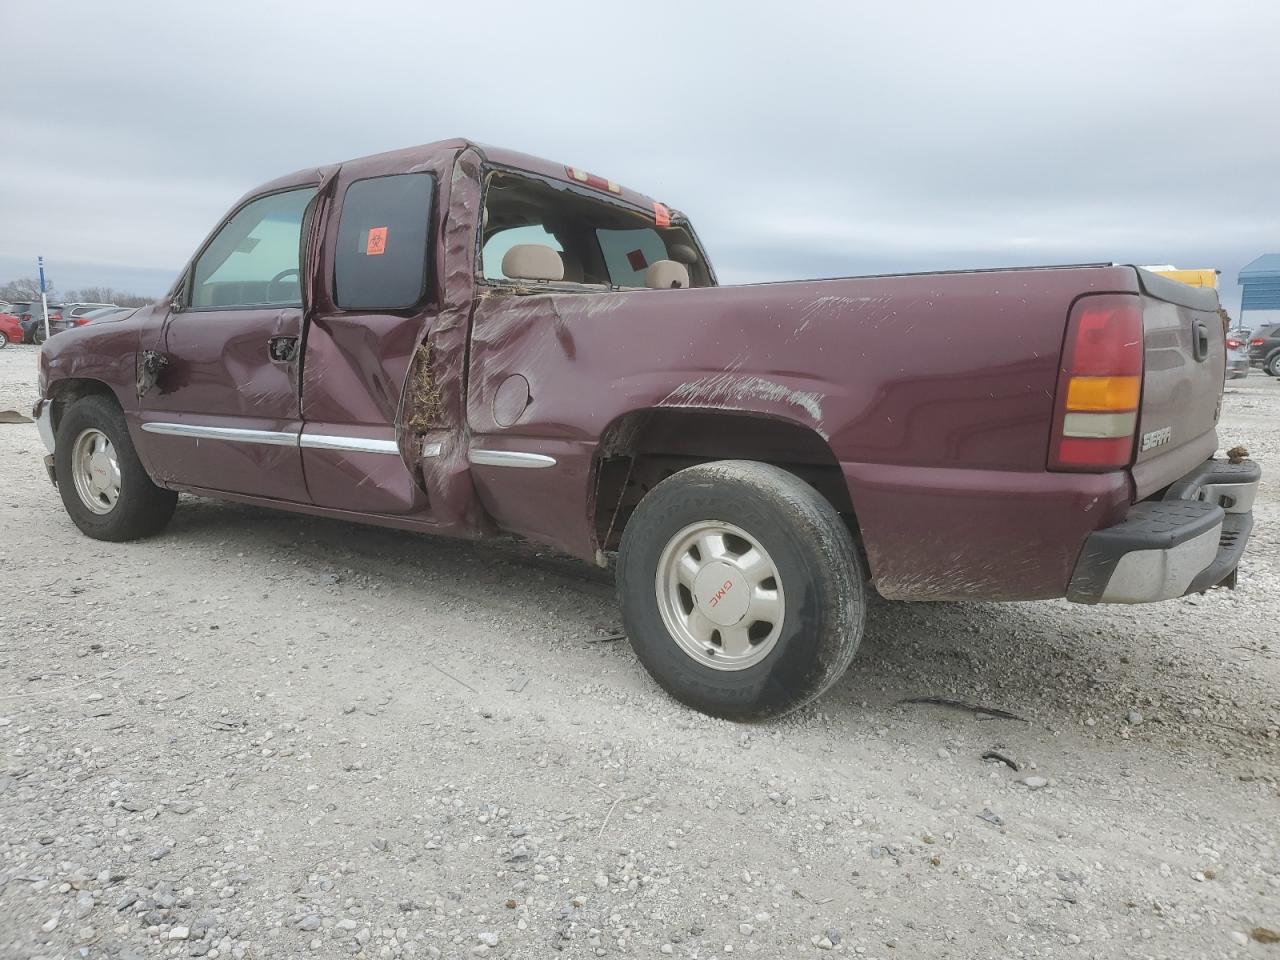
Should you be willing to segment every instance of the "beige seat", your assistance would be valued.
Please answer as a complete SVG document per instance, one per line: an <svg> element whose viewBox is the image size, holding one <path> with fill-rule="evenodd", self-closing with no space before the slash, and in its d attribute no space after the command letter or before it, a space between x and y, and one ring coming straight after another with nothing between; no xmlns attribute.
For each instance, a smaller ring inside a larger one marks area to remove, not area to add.
<svg viewBox="0 0 1280 960"><path fill-rule="evenodd" d="M688 270L684 264L671 260L658 260L649 265L645 274L645 286L654 289L681 289L690 287L690 278Z"/></svg>
<svg viewBox="0 0 1280 960"><path fill-rule="evenodd" d="M559 253L551 247L543 244L518 244L511 247L503 257L501 268L503 275L510 279L545 281L561 281L564 277L564 265Z"/></svg>

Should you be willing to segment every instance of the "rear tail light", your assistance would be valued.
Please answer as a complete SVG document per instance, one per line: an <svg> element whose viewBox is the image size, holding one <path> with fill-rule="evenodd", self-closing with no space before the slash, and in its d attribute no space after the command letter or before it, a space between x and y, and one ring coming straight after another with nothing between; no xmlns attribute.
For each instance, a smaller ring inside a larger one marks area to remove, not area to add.
<svg viewBox="0 0 1280 960"><path fill-rule="evenodd" d="M1102 472L1127 466L1131 462L1141 396L1144 352L1141 302L1136 296L1104 294L1082 297L1074 306L1069 317L1056 397L1057 404L1049 460L1049 469L1072 471Z"/></svg>
<svg viewBox="0 0 1280 960"><path fill-rule="evenodd" d="M1240 349L1243 345L1242 341L1235 339L1226 339L1226 345L1228 349Z"/></svg>
<svg viewBox="0 0 1280 960"><path fill-rule="evenodd" d="M1250 340L1250 346L1262 346L1265 342L1265 338L1254 338Z"/></svg>

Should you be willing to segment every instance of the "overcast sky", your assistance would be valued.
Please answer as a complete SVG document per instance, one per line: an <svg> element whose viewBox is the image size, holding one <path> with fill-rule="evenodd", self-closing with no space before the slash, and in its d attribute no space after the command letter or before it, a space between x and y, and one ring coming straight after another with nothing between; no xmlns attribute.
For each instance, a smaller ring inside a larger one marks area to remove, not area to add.
<svg viewBox="0 0 1280 960"><path fill-rule="evenodd" d="M1226 306L1238 309L1237 271L1261 252L1280 252L1280 8L1273 2L955 2L594 3L517 2L159 3L0 3L0 34L10 39L0 91L0 281L31 273L38 253L61 288L100 283L160 295L217 218L248 188L293 169L460 135L584 167L675 205L691 216L724 282L1002 265L1111 260L1221 269Z"/></svg>

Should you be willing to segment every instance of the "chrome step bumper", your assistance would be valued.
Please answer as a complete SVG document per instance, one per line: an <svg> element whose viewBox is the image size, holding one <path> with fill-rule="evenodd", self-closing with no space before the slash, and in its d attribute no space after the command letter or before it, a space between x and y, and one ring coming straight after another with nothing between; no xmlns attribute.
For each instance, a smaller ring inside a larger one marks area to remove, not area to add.
<svg viewBox="0 0 1280 960"><path fill-rule="evenodd" d="M1220 586L1234 587L1237 567L1252 528L1252 508L1261 477L1260 465L1251 461L1235 464L1210 460L1169 487L1161 499L1135 503L1122 523L1092 533L1087 540L1075 568L1066 598L1079 603L1142 603L1170 599Z"/></svg>

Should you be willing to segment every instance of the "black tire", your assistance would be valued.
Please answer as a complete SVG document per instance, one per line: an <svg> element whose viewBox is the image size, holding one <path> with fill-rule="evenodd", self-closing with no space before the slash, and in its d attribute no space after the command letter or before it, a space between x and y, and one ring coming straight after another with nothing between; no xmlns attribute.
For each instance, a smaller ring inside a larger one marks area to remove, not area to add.
<svg viewBox="0 0 1280 960"><path fill-rule="evenodd" d="M67 513L82 532L93 538L106 541L126 541L153 535L165 527L174 512L177 499L176 492L163 489L153 484L136 454L122 411L113 399L98 394L77 400L63 415L57 431L55 446L55 466L59 491ZM87 505L78 491L73 472L73 449L78 438L87 430L98 430L106 436L114 449L120 472L119 496L107 513L97 513Z"/></svg>
<svg viewBox="0 0 1280 960"><path fill-rule="evenodd" d="M1280 350L1276 350L1267 358L1264 369L1267 374L1274 377L1280 377Z"/></svg>
<svg viewBox="0 0 1280 960"><path fill-rule="evenodd" d="M0 331L0 349L4 348L9 344L9 339L7 335L2 331Z"/></svg>
<svg viewBox="0 0 1280 960"><path fill-rule="evenodd" d="M862 635L866 611L865 580L862 563L849 529L829 502L809 485L778 467L750 461L719 461L685 469L664 480L645 496L627 523L619 551L617 581L624 625L637 656L656 681L674 698L702 712L733 720L767 719L791 712L818 697L849 668ZM786 602L773 646L760 662L735 670L717 669L692 658L667 626L660 608L658 574L664 551L691 526L709 521L730 524L755 539L771 559Z"/></svg>
<svg viewBox="0 0 1280 960"><path fill-rule="evenodd" d="M47 336L43 327L43 324L39 324L33 329L32 338L32 342L37 345L41 345L47 341Z"/></svg>

